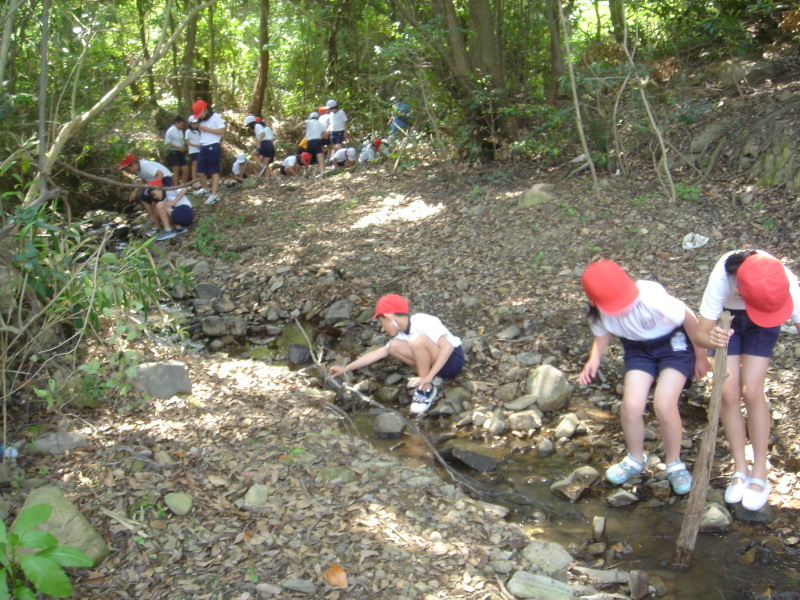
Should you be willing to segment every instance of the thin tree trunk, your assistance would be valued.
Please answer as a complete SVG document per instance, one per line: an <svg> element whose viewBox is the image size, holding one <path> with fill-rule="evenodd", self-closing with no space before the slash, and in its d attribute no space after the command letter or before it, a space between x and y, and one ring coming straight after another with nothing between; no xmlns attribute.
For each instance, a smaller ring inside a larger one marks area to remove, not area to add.
<svg viewBox="0 0 800 600"><path fill-rule="evenodd" d="M197 14L188 23L186 29L184 52L182 57L181 92L179 98L179 106L187 106L191 104L194 90L194 58L196 46L197 34ZM188 13L189 5L194 0L186 0L184 11Z"/></svg>
<svg viewBox="0 0 800 600"><path fill-rule="evenodd" d="M213 3L208 12L208 20L209 34L211 39L210 44L210 52L208 70L208 74L207 74L211 87L208 100L213 106L213 92L217 89L215 76L216 58L216 41L215 43L216 34L214 22L214 5Z"/></svg>
<svg viewBox="0 0 800 600"><path fill-rule="evenodd" d="M472 65L489 77L493 89L498 90L504 88L504 83L502 59L502 54L494 24L491 8L488 0L469 0L470 28L474 34L470 40L470 54L472 58ZM502 26L498 23L498 29Z"/></svg>
<svg viewBox="0 0 800 600"><path fill-rule="evenodd" d="M615 41L619 44L623 44L625 39L626 21L624 0L609 0L609 7L612 26L612 31Z"/></svg>
<svg viewBox="0 0 800 600"><path fill-rule="evenodd" d="M269 80L269 74L270 56L268 44L269 44L269 38L270 0L260 0L259 52L259 62L253 92L249 106L249 113L255 115L261 115L263 110L265 98L265 93Z"/></svg>
<svg viewBox="0 0 800 600"><path fill-rule="evenodd" d="M14 26L16 12L22 4L23 0L12 0L9 5L8 9L3 16L3 30L2 39L0 42L0 87L5 80L5 73L7 68L9 53Z"/></svg>
<svg viewBox="0 0 800 600"><path fill-rule="evenodd" d="M466 90L471 90L470 75L470 65L467 53L465 40L462 31L463 27L458 18L452 0L434 0L433 3L437 12L443 17L443 23L447 45L446 49L451 59L451 71L454 78L460 87Z"/></svg>
<svg viewBox="0 0 800 600"><path fill-rule="evenodd" d="M559 96L560 79L565 75L565 68L561 40L558 11L557 0L546 0L546 13L550 35L550 72L546 94L546 101L548 105L554 106Z"/></svg>
<svg viewBox="0 0 800 600"><path fill-rule="evenodd" d="M136 4L139 23L139 34L142 47L142 52L145 62L149 62L150 57L147 40L146 23L146 13L145 0L137 0ZM155 84L152 69L148 67L147 74L147 81L149 96L148 103L155 107L157 106Z"/></svg>

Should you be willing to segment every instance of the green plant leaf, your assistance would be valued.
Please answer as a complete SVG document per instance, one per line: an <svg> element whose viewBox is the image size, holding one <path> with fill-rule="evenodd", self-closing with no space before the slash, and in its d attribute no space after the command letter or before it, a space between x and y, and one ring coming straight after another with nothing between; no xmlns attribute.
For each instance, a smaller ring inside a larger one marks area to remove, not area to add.
<svg viewBox="0 0 800 600"><path fill-rule="evenodd" d="M6 543L0 543L0 562L4 567L3 571L10 566L10 561L8 555L8 549Z"/></svg>
<svg viewBox="0 0 800 600"><path fill-rule="evenodd" d="M8 541L7 538L7 532L5 523L1 520L0 521L0 544L4 544Z"/></svg>
<svg viewBox="0 0 800 600"><path fill-rule="evenodd" d="M12 525L11 531L21 536L43 523L50 517L52 510L52 506L45 504L39 504L25 509L19 516Z"/></svg>
<svg viewBox="0 0 800 600"><path fill-rule="evenodd" d="M28 588L23 586L19 586L13 589L13 597L19 600L36 600L35 594Z"/></svg>
<svg viewBox="0 0 800 600"><path fill-rule="evenodd" d="M25 575L34 585L38 592L60 598L70 597L72 593L72 585L66 574L54 559L35 555L19 557L20 565Z"/></svg>
<svg viewBox="0 0 800 600"><path fill-rule="evenodd" d="M3 568L0 572L0 600L10 600L10 595L8 587L7 574L6 568Z"/></svg>
<svg viewBox="0 0 800 600"><path fill-rule="evenodd" d="M72 547L57 545L38 552L36 556L43 556L54 559L60 565L66 567L91 567L93 563L92 559L82 551Z"/></svg>
<svg viewBox="0 0 800 600"><path fill-rule="evenodd" d="M37 548L44 549L58 545L57 539L50 533L45 531L33 530L26 533L20 536L20 545L29 548Z"/></svg>

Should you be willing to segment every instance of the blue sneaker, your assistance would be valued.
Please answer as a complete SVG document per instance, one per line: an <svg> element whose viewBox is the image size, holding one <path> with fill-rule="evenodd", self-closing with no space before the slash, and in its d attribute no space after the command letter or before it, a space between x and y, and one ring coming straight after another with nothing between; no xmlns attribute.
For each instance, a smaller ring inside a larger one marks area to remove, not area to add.
<svg viewBox="0 0 800 600"><path fill-rule="evenodd" d="M156 241L164 241L172 238L178 235L178 233L174 230L166 230L156 237Z"/></svg>
<svg viewBox="0 0 800 600"><path fill-rule="evenodd" d="M607 469L605 476L607 480L614 484L619 485L624 483L633 477L643 472L645 467L644 464L637 461L629 454L620 462Z"/></svg>
<svg viewBox="0 0 800 600"><path fill-rule="evenodd" d="M426 392L418 388L415 390L410 407L410 413L413 414L420 415L427 411L432 405L437 395L437 389L435 386Z"/></svg>
<svg viewBox="0 0 800 600"><path fill-rule="evenodd" d="M680 495L688 493L691 487L692 478L684 463L679 460L667 465L666 471L667 477L675 493Z"/></svg>

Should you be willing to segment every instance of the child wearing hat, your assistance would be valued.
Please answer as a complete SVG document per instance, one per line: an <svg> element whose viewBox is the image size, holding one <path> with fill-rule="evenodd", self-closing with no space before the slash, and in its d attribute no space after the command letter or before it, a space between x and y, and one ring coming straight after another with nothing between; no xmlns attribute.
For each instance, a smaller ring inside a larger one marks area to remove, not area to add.
<svg viewBox="0 0 800 600"><path fill-rule="evenodd" d="M175 184L178 185L189 182L189 166L187 162L186 151L186 141L184 135L184 130L187 124L185 119L180 115L176 115L173 120L173 124L168 128L165 134L165 143L167 147L167 160L168 166L172 169L175 174Z"/></svg>
<svg viewBox="0 0 800 600"><path fill-rule="evenodd" d="M331 164L333 168L348 168L354 166L356 163L357 154L355 148L341 148L334 152L331 158Z"/></svg>
<svg viewBox="0 0 800 600"><path fill-rule="evenodd" d="M375 138L363 149L359 157L359 163L362 164L369 161L379 159L381 154L384 156L388 156L389 154L386 141L379 138Z"/></svg>
<svg viewBox="0 0 800 600"><path fill-rule="evenodd" d="M155 179L160 180L165 187L173 186L172 172L165 166L157 161L143 160L138 159L133 153L126 153L119 163L119 170L138 177L143 183ZM129 202L135 202L137 199L155 227L148 235L155 235L160 227L160 222L154 208L154 203L147 189L134 188L129 197Z"/></svg>
<svg viewBox="0 0 800 600"><path fill-rule="evenodd" d="M232 175L234 179L234 185L241 185L251 172L251 164L245 153L239 153L232 166Z"/></svg>
<svg viewBox="0 0 800 600"><path fill-rule="evenodd" d="M155 211L164 229L162 233L156 237L156 241L164 241L186 231L193 221L193 213L192 204L186 196L186 187L179 190L148 189L148 193L155 204ZM161 186L164 181L157 179L148 181L148 185Z"/></svg>
<svg viewBox="0 0 800 600"><path fill-rule="evenodd" d="M323 176L325 167L324 154L324 150L322 138L325 131L319 120L319 114L315 111L309 114L309 118L305 121L306 127L305 139L306 143L306 151L313 156L316 156L319 167L319 176Z"/></svg>
<svg viewBox="0 0 800 600"><path fill-rule="evenodd" d="M331 148L333 152L343 147L346 135L348 117L345 111L340 109L337 101L331 98L326 104L326 108L330 117L329 123L327 127L329 134Z"/></svg>
<svg viewBox="0 0 800 600"><path fill-rule="evenodd" d="M410 315L408 303L401 295L389 294L380 298L377 303L373 319L379 321L382 328L393 339L385 346L369 352L343 366L335 365L328 370L335 378L349 371L364 367L391 356L416 369L417 375L409 379L409 385L415 387L410 413L421 414L428 410L437 396L437 389L432 382L435 376L453 378L463 370L464 354L460 339L452 334L437 317L422 313Z"/></svg>
<svg viewBox="0 0 800 600"><path fill-rule="evenodd" d="M311 154L307 152L302 152L297 154L287 156L283 161L279 171L280 174L288 178L296 177L300 176L301 171L307 168L311 161Z"/></svg>
<svg viewBox="0 0 800 600"><path fill-rule="evenodd" d="M632 281L619 264L607 260L601 260L588 265L582 276L582 284L589 301L589 322L594 338L589 357L579 376L581 385L588 385L597 374L602 356L614 334L620 339L624 352L625 374L621 413L623 431L628 453L623 460L607 469L605 476L609 482L619 485L645 470L644 439L645 428L643 416L650 388L655 383L653 405L659 422L665 453L667 478L676 494L686 494L691 488L691 475L680 458L682 427L678 404L680 394L690 375L701 378L708 372L709 364L705 351L692 343L698 328L696 317L683 302L668 294L660 284L650 281Z"/></svg>
<svg viewBox="0 0 800 600"><path fill-rule="evenodd" d="M724 496L725 501L732 504L740 502L747 510L760 510L767 502L769 495L767 456L771 424L770 410L765 398L764 385L773 349L780 332L780 325L790 318L800 333L800 288L797 277L775 257L763 251L737 250L726 254L719 259L709 277L700 308L698 343L710 349L728 346L727 366L729 377L723 382L720 418L734 461L734 470ZM728 310L733 316L730 330L724 331L715 324L722 310ZM747 467L745 449L748 436L753 450L752 470ZM746 410L746 423L741 411L742 402Z"/></svg>
<svg viewBox="0 0 800 600"><path fill-rule="evenodd" d="M253 155L254 160L262 167L258 173L259 177L266 174L268 178L276 177L269 167L274 160L276 154L274 143L275 136L271 128L263 123L262 119L253 115L248 115L244 122L245 126L252 129L256 144L255 152Z"/></svg>
<svg viewBox="0 0 800 600"><path fill-rule="evenodd" d="M191 180L197 179L197 163L200 147L200 141L201 133L198 128L197 118L192 115L187 118L188 125L184 132L184 137L188 152L188 157L190 165ZM199 183L195 183L194 186L199 188Z"/></svg>
<svg viewBox="0 0 800 600"><path fill-rule="evenodd" d="M198 195L209 195L204 204L213 204L219 200L218 192L220 182L221 160L221 140L226 130L226 126L221 116L212 110L208 103L203 100L197 100L192 107L193 116L197 119L198 129L201 133L197 169L201 181L202 189L194 193ZM211 184L209 189L207 176L211 176Z"/></svg>

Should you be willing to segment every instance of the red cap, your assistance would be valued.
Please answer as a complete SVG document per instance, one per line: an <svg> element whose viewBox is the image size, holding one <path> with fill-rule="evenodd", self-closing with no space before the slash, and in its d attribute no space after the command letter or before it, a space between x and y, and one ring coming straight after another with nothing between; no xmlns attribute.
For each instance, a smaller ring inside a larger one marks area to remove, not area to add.
<svg viewBox="0 0 800 600"><path fill-rule="evenodd" d="M201 100L197 100L192 107L192 111L195 118L199 118L202 113L208 106L207 102Z"/></svg>
<svg viewBox="0 0 800 600"><path fill-rule="evenodd" d="M322 106L317 109L317 112L320 114L327 114L328 110L326 107Z"/></svg>
<svg viewBox="0 0 800 600"><path fill-rule="evenodd" d="M776 258L763 254L754 254L745 259L737 271L737 283L738 291L744 301L747 315L755 324L761 327L777 327L786 321L792 313L794 305L790 292L789 281L783 264Z"/></svg>
<svg viewBox="0 0 800 600"><path fill-rule="evenodd" d="M311 154L307 152L303 152L300 156L301 160L305 165L309 165L311 161Z"/></svg>
<svg viewBox="0 0 800 600"><path fill-rule="evenodd" d="M121 170L137 161L136 156L132 153L127 153L120 162L118 168Z"/></svg>
<svg viewBox="0 0 800 600"><path fill-rule="evenodd" d="M154 179L149 181L148 180L147 184L153 186L163 186L163 181L160 179Z"/></svg>
<svg viewBox="0 0 800 600"><path fill-rule="evenodd" d="M599 260L589 265L582 275L581 281L585 292L588 297L597 307L602 312L609 315L615 315L623 313L635 302L639 295L638 289L635 283L619 265L609 260Z"/></svg>
<svg viewBox="0 0 800 600"><path fill-rule="evenodd" d="M383 314L409 314L409 308L408 303L405 298L397 294L389 294L383 296L378 300L373 318L373 321Z"/></svg>
<svg viewBox="0 0 800 600"><path fill-rule="evenodd" d="M373 140L372 143L375 147L380 147L382 143L382 140L379 138L377 138Z"/></svg>

